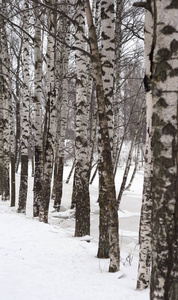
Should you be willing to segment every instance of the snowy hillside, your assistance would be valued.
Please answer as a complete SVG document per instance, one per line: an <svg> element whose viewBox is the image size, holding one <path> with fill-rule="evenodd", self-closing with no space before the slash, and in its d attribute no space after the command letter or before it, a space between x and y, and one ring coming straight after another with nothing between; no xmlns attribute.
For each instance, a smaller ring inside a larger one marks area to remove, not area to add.
<svg viewBox="0 0 178 300"><path fill-rule="evenodd" d="M113 300L117 299L124 300L149 300L149 291L139 292L135 290L136 284L138 252L138 229L141 199L143 172L139 170L130 191L125 192L121 204L121 211L119 212L120 226L121 266L121 271L113 274L108 273L109 260L105 259L97 259L98 223L99 212L97 200L97 186L98 182L97 177L90 188L91 192L91 232L90 243L80 238L74 238L74 229L75 223L73 217L73 213L70 209L70 201L72 186L72 181L68 185L64 183L64 193L61 213L55 213L51 202L50 215L50 224L41 223L32 217L32 199L33 177L29 178L29 188L27 208L27 216L17 214L15 208L9 208L9 202L0 202L0 255L1 265L0 270L1 296L1 300L94 300L92 299ZM118 188L122 177L122 171L119 171L116 178ZM66 166L65 171L66 179L70 168Z"/></svg>

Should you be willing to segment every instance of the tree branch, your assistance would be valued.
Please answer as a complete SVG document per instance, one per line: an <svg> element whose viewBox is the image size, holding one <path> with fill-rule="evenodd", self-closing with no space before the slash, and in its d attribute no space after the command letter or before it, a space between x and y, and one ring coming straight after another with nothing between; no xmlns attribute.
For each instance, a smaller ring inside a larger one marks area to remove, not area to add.
<svg viewBox="0 0 178 300"><path fill-rule="evenodd" d="M1 13L0 12L0 17L6 20L6 22L7 20L10 25L18 28L27 35L30 39L34 40L34 38L26 31L20 26L13 22L11 20Z"/></svg>

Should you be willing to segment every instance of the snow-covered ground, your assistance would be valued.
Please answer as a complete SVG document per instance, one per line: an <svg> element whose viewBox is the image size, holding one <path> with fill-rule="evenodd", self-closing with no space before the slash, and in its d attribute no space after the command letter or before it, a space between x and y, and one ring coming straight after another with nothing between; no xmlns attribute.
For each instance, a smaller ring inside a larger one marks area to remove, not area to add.
<svg viewBox="0 0 178 300"><path fill-rule="evenodd" d="M149 291L135 291L136 284L138 257L138 231L141 201L143 178L143 171L138 171L130 191L124 192L119 212L121 259L121 271L113 274L108 272L109 260L96 258L98 238L98 228L99 210L97 201L98 193L97 195L98 178L96 177L93 183L90 187L91 201L91 239L90 243L80 238L74 238L74 232L75 222L73 216L73 211L70 210L70 204L72 188L72 181L68 184L64 184L64 189L61 212L55 213L53 207L53 203L51 200L49 219L49 224L40 223L37 219L32 218L33 184L33 178L29 177L27 212L26 216L17 213L15 208L9 208L9 201L0 203L0 299L5 300L98 300L149 300ZM121 168L116 175L116 186L118 192L123 173ZM64 182L65 182L71 166L65 166ZM16 178L18 183L19 174L17 174Z"/></svg>

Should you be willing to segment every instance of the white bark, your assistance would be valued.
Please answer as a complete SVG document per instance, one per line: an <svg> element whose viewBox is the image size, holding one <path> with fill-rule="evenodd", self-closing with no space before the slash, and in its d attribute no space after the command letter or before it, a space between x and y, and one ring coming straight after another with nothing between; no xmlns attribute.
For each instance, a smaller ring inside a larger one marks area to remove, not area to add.
<svg viewBox="0 0 178 300"><path fill-rule="evenodd" d="M119 150L119 133L120 117L119 119L120 109L119 104L121 97L121 53L122 39L122 35L121 26L122 22L121 18L122 14L122 0L117 0L116 3L116 10L115 31L115 62L114 66L115 68L114 72L115 76L115 80L114 95L113 99L114 119L114 123L113 144L113 158L114 164L116 163L118 150Z"/></svg>
<svg viewBox="0 0 178 300"><path fill-rule="evenodd" d="M9 60L7 42L7 36L5 23L3 18L2 20L1 37L1 48L2 68L3 90L3 168L2 173L3 187L2 200L8 200L9 198L9 97L8 76L8 72ZM6 12L6 4L4 0L2 2L2 10L5 15Z"/></svg>
<svg viewBox="0 0 178 300"><path fill-rule="evenodd" d="M142 204L140 224L140 233L139 242L140 246L139 257L138 278L137 283L137 289L144 289L148 287L150 279L151 250L151 214L152 210L151 187L152 161L151 142L151 135L152 125L151 127L152 119L152 92L147 90L146 95L146 148L145 155L144 178L144 182L142 200ZM146 70L146 75L147 83L151 82L150 81L151 69L151 64L149 58L149 56L152 50L153 28L153 22L151 13L146 9L145 16L145 48Z"/></svg>
<svg viewBox="0 0 178 300"><path fill-rule="evenodd" d="M154 25L153 42L152 77L153 112L152 119L152 123L153 133L152 137L153 157L152 200L153 198L152 221L152 262L151 285L151 300L161 300L165 299L174 300L178 300L178 258L177 254L178 234L178 194L177 179L178 175L177 170L178 158L177 154L178 144L178 123L177 112L178 90L178 33L178 6L177 1L158 0L156 1L151 1L153 14Z"/></svg>
<svg viewBox="0 0 178 300"><path fill-rule="evenodd" d="M103 83L105 98L106 111L108 123L108 127L111 146L112 156L113 159L113 99L114 77L114 70L115 48L115 31L114 24L115 26L114 13L114 0L109 0L107 1L101 1L101 39L102 43L101 52L101 59L102 73Z"/></svg>
<svg viewBox="0 0 178 300"><path fill-rule="evenodd" d="M42 100L43 96L42 89L42 48L41 29L41 25L40 21L39 16L40 11L38 7L38 1L35 1L34 4L35 31L34 42L34 67L35 65L34 72L34 114L34 132L35 154L35 163L34 186L34 195L33 214L36 218L39 214L39 210L40 202L42 201L41 196L41 186L42 164L42 142L43 144L42 137Z"/></svg>
<svg viewBox="0 0 178 300"><path fill-rule="evenodd" d="M48 223L48 214L50 198L51 190L51 182L52 176L54 155L55 149L56 125L56 98L55 75L55 40L54 36L55 32L54 15L54 10L49 9L47 13L48 23L47 51L46 55L47 59L47 88L46 111L46 126L44 134L44 141L43 162L42 187L42 202L40 203L39 214L39 220ZM54 1L50 0L50 5L54 7Z"/></svg>
<svg viewBox="0 0 178 300"><path fill-rule="evenodd" d="M76 161L75 166L75 176L74 189L76 205L76 219L75 236L81 236L90 234L90 209L89 186L89 162L88 139L87 135L88 131L89 114L88 91L87 87L88 83L87 72L87 56L83 54L82 55L80 50L76 50L75 60L76 68L76 73L77 77L76 82L76 129L75 152L75 157ZM77 13L76 18L77 24L75 36L76 44L77 48L84 50L86 50L85 33L85 14L84 7L79 2L77 6Z"/></svg>
<svg viewBox="0 0 178 300"><path fill-rule="evenodd" d="M54 182L54 195L55 197L54 208L58 210L60 209L61 202L63 189L63 174L64 160L65 138L67 122L67 115L68 93L68 82L67 78L68 70L69 55L69 51L65 44L69 44L70 40L70 33L67 22L65 18L60 18L59 23L57 37L63 42L59 44L59 46L57 42L56 65L56 78L57 84L56 84L58 92L57 93L57 124L56 147L55 159ZM62 8L67 15L69 13L68 8L68 1L65 2Z"/></svg>
<svg viewBox="0 0 178 300"><path fill-rule="evenodd" d="M2 59L0 55L0 57L0 89L0 173L3 174L2 171L3 173L3 89L4 91L3 84L2 67ZM0 180L0 195L2 195L3 189L3 178L1 175Z"/></svg>
<svg viewBox="0 0 178 300"><path fill-rule="evenodd" d="M30 57L29 50L29 39L28 35L24 33L23 40L23 44L22 48L23 52L23 61L22 65L23 79L23 92L21 112L21 123L22 121L21 128L21 169L20 186L19 195L18 212L20 212L25 213L26 209L27 192L28 184L28 150L29 128L29 83L30 79L29 68L29 61ZM29 6L27 1L25 1L24 4L24 16L23 20L24 24L24 31L28 33L29 31L29 21L30 17L29 10Z"/></svg>
<svg viewBox="0 0 178 300"><path fill-rule="evenodd" d="M105 105L104 89L103 85L102 76L102 71L98 45L96 31L95 27L93 23L92 15L89 1L87 0L83 2L84 4L87 20L89 32L89 37L91 49L91 53L93 58L92 61L93 75L96 85L97 99L100 131L101 137L99 146L101 153L101 159L99 160L100 178L100 185L102 188L102 198L100 198L100 205L106 213L105 218L105 222L108 226L109 246L109 253L110 261L109 272L115 272L119 270L120 258L119 244L118 235L118 218L116 200L115 188L113 172L110 142L107 120Z"/></svg>

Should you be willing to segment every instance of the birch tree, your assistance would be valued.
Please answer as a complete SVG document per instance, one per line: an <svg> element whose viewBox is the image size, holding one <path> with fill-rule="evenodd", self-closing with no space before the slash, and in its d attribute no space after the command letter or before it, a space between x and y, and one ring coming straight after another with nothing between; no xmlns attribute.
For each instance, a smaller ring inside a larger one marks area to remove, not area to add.
<svg viewBox="0 0 178 300"><path fill-rule="evenodd" d="M24 32L23 41L23 61L22 65L23 73L23 83L24 81L23 88L22 108L21 111L22 120L21 131L21 165L20 186L19 195L18 212L26 213L26 209L27 192L28 184L28 149L29 127L29 79L30 81L29 74L29 39L28 35ZM24 31L29 32L29 20L30 16L29 11L29 5L27 1L25 1L24 4L24 20L23 18L24 26Z"/></svg>
<svg viewBox="0 0 178 300"><path fill-rule="evenodd" d="M113 99L114 77L114 70L115 48L115 29L114 6L114 0L110 0L106 1L101 1L101 58L102 74L104 91L105 99L106 110L108 125L109 134L111 142L111 147L112 155L113 157Z"/></svg>
<svg viewBox="0 0 178 300"><path fill-rule="evenodd" d="M2 178L2 200L6 200L9 199L9 147L9 99L8 78L8 64L9 66L8 59L9 59L8 55L7 38L5 22L4 17L1 16L1 48L2 68L3 96L3 124L3 157ZM2 1L2 11L5 16L6 13L6 5L5 1Z"/></svg>
<svg viewBox="0 0 178 300"><path fill-rule="evenodd" d="M76 215L75 236L79 236L90 235L90 207L89 184L89 162L88 142L87 138L89 117L87 90L87 56L83 53L81 53L80 49L86 51L85 30L85 11L82 4L79 0L77 3L76 17L77 25L75 36L76 46L79 50L76 50L75 60L76 66L76 73L77 77L76 82L76 129L75 152L75 170L74 183L75 193Z"/></svg>
<svg viewBox="0 0 178 300"><path fill-rule="evenodd" d="M15 137L15 116L13 90L13 86L12 81L13 83L13 77L11 71L12 66L10 58L11 57L9 47L10 49L8 39L6 39L6 45L5 43L6 51L6 65L7 71L6 76L8 83L8 89L9 105L8 103L9 111L9 115L8 113L9 121L9 143L10 152L9 150L10 167L9 174L11 174L10 177L10 205L11 207L15 206L16 198L16 188L15 167L15 163L16 165L15 156L15 144L16 146ZM7 7L5 7L6 9L6 15L7 13ZM7 36L7 31L5 31ZM4 30L6 29L5 27Z"/></svg>
<svg viewBox="0 0 178 300"><path fill-rule="evenodd" d="M137 289L144 289L148 287L150 279L151 257L151 214L152 210L151 189L152 164L151 141L151 133L152 101L152 94L150 88L151 65L150 62L149 57L152 50L153 26L152 13L146 8L145 15L145 50L146 72L145 78L146 104L146 147L145 156L144 175L144 179L142 199L142 204L140 221L139 236L139 246L140 244L139 257L138 276L137 285Z"/></svg>
<svg viewBox="0 0 178 300"><path fill-rule="evenodd" d="M20 159L20 154L21 142L20 138L21 134L21 118L20 103L22 100L22 94L21 90L22 84L19 79L21 72L21 57L23 41L23 34L21 38L20 37L20 42L18 42L17 43L13 50L13 55L15 52L17 66L16 69L15 75L16 75L15 87L15 91L14 95L16 104L16 110L15 114L16 122L16 132L15 143L16 141L15 149L15 153L16 169L16 173L18 170ZM19 45L18 45L19 43L21 44Z"/></svg>
<svg viewBox="0 0 178 300"><path fill-rule="evenodd" d="M116 163L118 150L119 146L119 126L120 122L119 115L119 102L121 97L120 92L121 94L121 59L122 39L122 26L121 28L122 22L122 11L123 5L122 0L117 0L116 3L116 10L115 31L115 68L114 72L115 76L115 84L114 86L115 90L113 102L114 116L114 123L113 144L113 159L114 163Z"/></svg>
<svg viewBox="0 0 178 300"><path fill-rule="evenodd" d="M65 141L67 122L67 115L68 93L68 84L67 80L69 57L69 50L66 44L69 45L70 37L70 27L66 18L59 18L59 23L57 33L57 38L60 39L61 43L57 43L56 52L56 82L57 80L56 87L58 89L57 96L57 127L56 148L55 161L54 182L55 196L54 207L57 211L60 209L61 202L63 189L63 181L64 161L65 145ZM68 0L62 6L63 11L67 14L69 14L68 4Z"/></svg>
<svg viewBox="0 0 178 300"><path fill-rule="evenodd" d="M10 114L10 145L11 149L10 153L11 169L11 181L10 188L11 186L10 197L10 206L13 207L15 206L16 198L16 186L15 169L15 162L16 164L15 157L15 132L14 115L14 111L12 107L13 106L12 102L12 98L11 96Z"/></svg>
<svg viewBox="0 0 178 300"><path fill-rule="evenodd" d="M3 81L2 62L2 58L0 54L0 173L3 174L3 94L4 92ZM2 182L3 177L1 175L0 180L0 194L2 198L3 188L3 180ZM2 43L0 38L0 49L2 49ZM1 38L1 34L0 36ZM1 54L1 50L0 52Z"/></svg>
<svg viewBox="0 0 178 300"><path fill-rule="evenodd" d="M177 112L178 82L177 78L178 74L178 2L177 0L159 0L155 1L151 0L151 5L153 16L153 36L152 51L150 56L152 75L152 90L153 104L152 125L153 131L152 136L153 158L153 175L151 185L153 203L152 212L152 263L150 299L161 300L165 299L174 300L178 299L178 257L177 253L178 237L178 175L177 171L178 163L178 137Z"/></svg>
<svg viewBox="0 0 178 300"><path fill-rule="evenodd" d="M115 47L115 41L114 18L114 0L110 0L108 1L101 1L101 57L102 79L104 91L104 99L108 125L108 129L110 142L110 146L112 162L113 164L113 89L114 85L113 81L114 75L114 69ZM99 231L99 245L97 257L109 257L109 242L108 223L108 219L107 208L105 204L105 193L103 189L102 175L99 175L99 204L100 208ZM99 160L102 160L100 146L101 142L99 141L99 155ZM99 140L100 140L102 138L99 130ZM99 167L99 173L102 172Z"/></svg>
<svg viewBox="0 0 178 300"><path fill-rule="evenodd" d="M35 154L35 163L34 186L34 194L33 213L34 217L39 216L39 207L42 200L42 182L41 184L42 174L43 158L42 153L43 149L42 130L42 96L43 98L42 91L42 54L41 25L39 17L40 10L37 5L39 1L34 1L34 21L35 25L34 46L34 63L35 67L34 72L34 99L33 97L34 103L34 132Z"/></svg>
<svg viewBox="0 0 178 300"><path fill-rule="evenodd" d="M102 204L100 201L100 205L107 207L107 216L109 239L109 253L110 261L109 272L115 272L119 270L120 260L119 244L118 233L118 219L116 199L114 179L113 172L110 142L105 105L104 88L102 78L102 70L97 39L96 31L95 27L93 23L92 15L89 1L84 1L84 5L87 19L89 34L89 39L91 48L92 60L93 75L96 85L97 100L98 106L98 111L100 131L101 136L99 145L101 153L101 159L99 160L100 178L100 182L103 189L102 192Z"/></svg>
<svg viewBox="0 0 178 300"><path fill-rule="evenodd" d="M49 206L51 191L51 183L52 177L53 165L55 146L56 120L56 98L55 75L55 55L54 57L55 49L55 39L54 34L55 36L54 23L54 10L48 9L47 14L48 29L47 44L47 55L46 53L47 61L47 91L46 108L45 106L46 112L46 123L44 131L44 135L43 146L44 144L43 153L43 162L42 185L42 200L40 204L39 211L39 220L45 223L49 222L48 221L48 214ZM54 7L54 0L49 1L50 6Z"/></svg>

